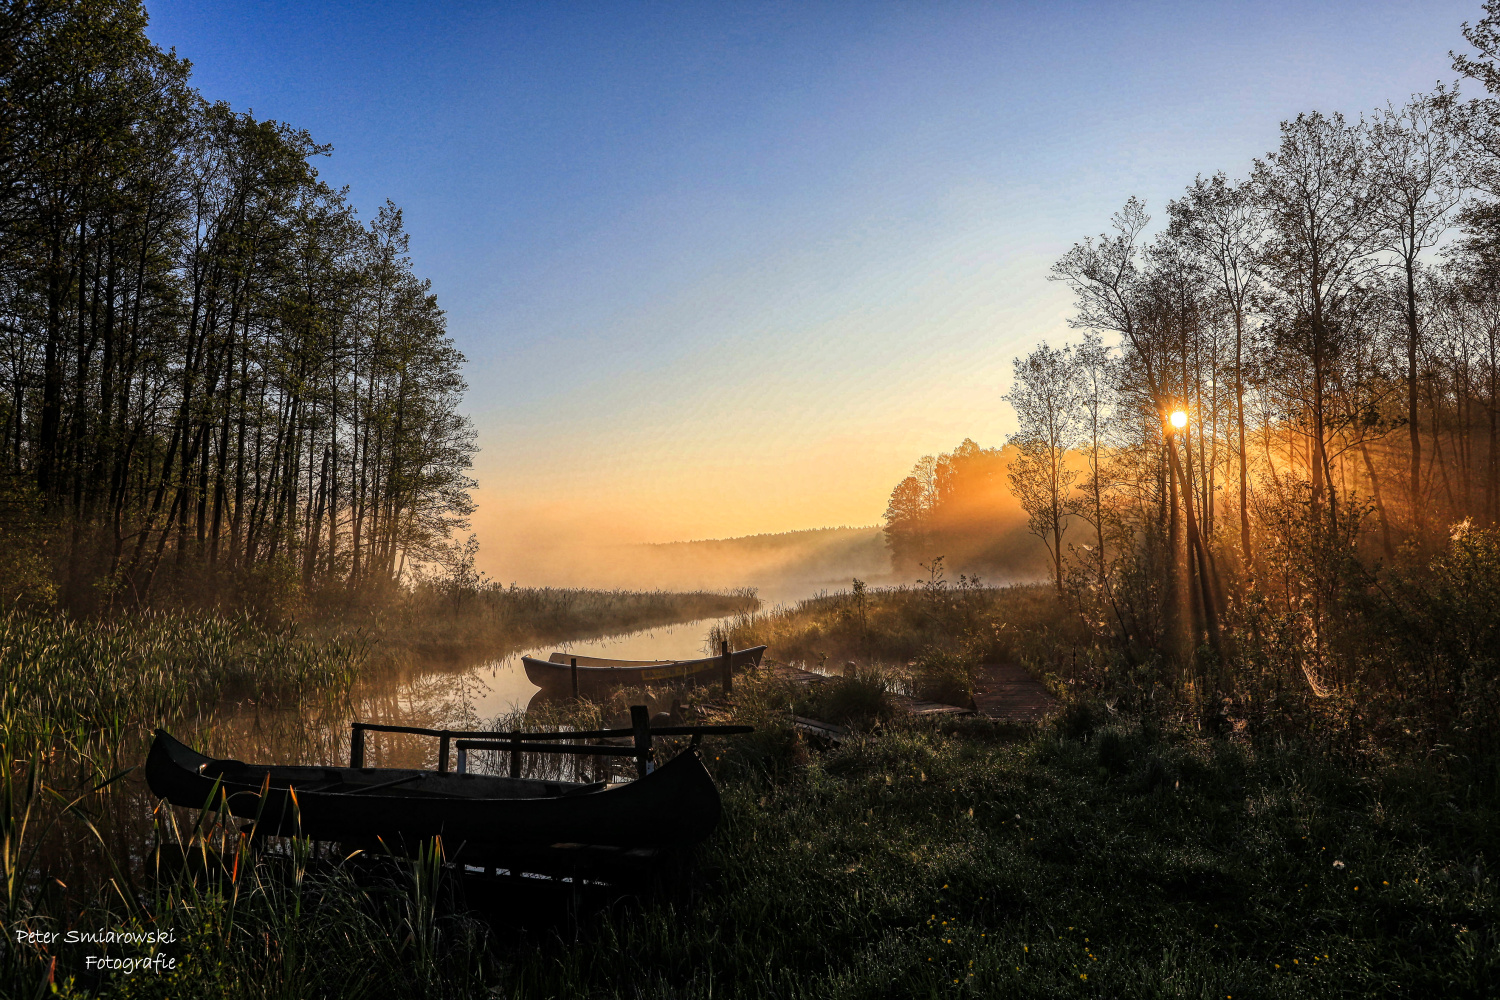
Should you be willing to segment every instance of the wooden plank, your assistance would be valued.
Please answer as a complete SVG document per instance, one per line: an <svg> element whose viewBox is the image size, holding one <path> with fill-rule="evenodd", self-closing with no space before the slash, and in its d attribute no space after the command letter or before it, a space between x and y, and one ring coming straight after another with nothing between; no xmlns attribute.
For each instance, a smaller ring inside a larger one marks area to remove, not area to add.
<svg viewBox="0 0 1500 1000"><path fill-rule="evenodd" d="M940 715L965 716L974 714L974 710L966 707L918 699L909 696L899 695L893 695L894 700L909 714L919 716L933 716Z"/></svg>
<svg viewBox="0 0 1500 1000"><path fill-rule="evenodd" d="M835 743L840 743L850 737L851 731L846 727L809 718L793 716L793 723L795 727L816 736L828 739Z"/></svg>
<svg viewBox="0 0 1500 1000"><path fill-rule="evenodd" d="M980 713L988 717L1006 721L1029 722L1038 721L1060 709L1060 703L1043 685L1018 664L983 664L979 669L979 682L976 689L975 702Z"/></svg>

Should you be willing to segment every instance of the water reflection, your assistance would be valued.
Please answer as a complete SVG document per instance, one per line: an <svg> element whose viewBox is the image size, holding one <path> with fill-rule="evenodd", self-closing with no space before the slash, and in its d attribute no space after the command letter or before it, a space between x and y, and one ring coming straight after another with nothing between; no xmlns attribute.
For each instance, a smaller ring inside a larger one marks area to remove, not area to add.
<svg viewBox="0 0 1500 1000"><path fill-rule="evenodd" d="M348 763L351 721L441 729L510 729L529 719L541 723L551 699L527 679L520 660L524 654L544 659L554 651L628 659L686 659L704 656L706 637L719 619L700 620L590 640L517 649L481 659L424 659L367 671L346 698L320 705L302 704L282 706L242 703L210 722L177 734L209 755L266 763L335 765ZM436 768L438 747L434 739L400 734L371 734L366 751L366 766Z"/></svg>
<svg viewBox="0 0 1500 1000"><path fill-rule="evenodd" d="M348 695L281 702L248 700L215 706L185 705L174 719L155 720L192 747L215 757L274 764L346 765L350 759L350 721L442 729L501 730L521 728L553 728L567 702L543 692L525 677L521 655L545 657L558 648L586 655L634 659L682 659L703 656L705 639L717 619L705 619L618 636L508 651L503 655L469 659L415 660L367 670ZM147 855L155 841L153 818L190 830L195 820L190 811L160 807L148 788L142 767L152 734L143 728L137 740L99 749L106 759L73 775L51 771L47 781L75 795L98 783L100 773L135 767L101 793L88 796L86 808L94 823L93 831L73 818L49 829L39 847L38 869L68 876L85 870L108 875L118 863L130 882L145 876ZM364 749L366 766L436 769L439 741L426 736L369 733ZM525 754L524 775L592 780L632 776L634 765L628 759L610 760L554 755ZM472 757L473 770L508 774L509 753L481 752ZM672 710L672 691L648 691L629 698L654 713ZM617 699L596 720L601 727L627 727L630 720L622 699Z"/></svg>

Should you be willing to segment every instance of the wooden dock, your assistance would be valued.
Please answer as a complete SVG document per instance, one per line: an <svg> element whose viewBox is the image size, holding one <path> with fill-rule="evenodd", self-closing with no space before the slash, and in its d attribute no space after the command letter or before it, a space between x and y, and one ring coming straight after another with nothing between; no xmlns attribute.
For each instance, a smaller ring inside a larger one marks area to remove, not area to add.
<svg viewBox="0 0 1500 1000"><path fill-rule="evenodd" d="M954 716L971 715L975 712L972 708L919 699L901 694L891 694L892 699L897 707L912 715L926 717L943 715ZM773 667L777 676L802 687L825 682L830 676L808 671L791 665L779 664Z"/></svg>
<svg viewBox="0 0 1500 1000"><path fill-rule="evenodd" d="M892 696L897 705L911 715L922 717L980 715L1002 721L1017 722L1034 722L1042 720L1061 708L1058 700L1020 665L1012 664L985 664L980 667L973 708L922 700L898 694ZM785 664L772 666L777 676L803 687L824 682L828 676Z"/></svg>
<svg viewBox="0 0 1500 1000"><path fill-rule="evenodd" d="M1002 721L1023 722L1039 721L1057 710L1060 706L1059 702L1045 687L1018 664L987 664L981 666L974 700L979 714Z"/></svg>

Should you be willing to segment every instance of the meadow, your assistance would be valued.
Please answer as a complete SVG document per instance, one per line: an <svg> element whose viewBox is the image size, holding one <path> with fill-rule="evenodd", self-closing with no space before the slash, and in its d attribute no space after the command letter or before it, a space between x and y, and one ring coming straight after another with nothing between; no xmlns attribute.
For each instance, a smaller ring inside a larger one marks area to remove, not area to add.
<svg viewBox="0 0 1500 1000"><path fill-rule="evenodd" d="M1208 996L1305 997L1393 995L1481 996L1500 968L1495 889L1486 862L1500 850L1495 761L1441 747L1416 755L1350 740L1333 705L1312 726L1211 729L1183 706L1127 713L1067 682L1068 656L1055 653L1065 618L1040 591L984 591L967 595L976 624L1010 615L1013 655L1053 655L1052 683L1068 702L1063 714L1040 727L973 718L931 724L893 712L888 692L913 683L913 668L866 661L808 693L767 671L740 676L731 700L712 687L687 695L687 712L756 724L755 735L710 741L704 752L724 795L724 818L714 838L643 894L581 898L568 893L518 919L515 902L426 859L397 862L340 859L313 845L284 840L258 851L237 831L176 810L158 810L151 841L169 848L156 856L96 837L92 875L63 889L33 868L44 819L84 832L107 788L63 813L61 759L13 760L6 790L5 988L10 995L44 995L49 974L63 996L449 997L615 997ZM10 930L97 926L170 929L176 970L95 976L50 960L59 950L13 945ZM799 619L810 651L822 654L862 598L864 642L921 620L924 594L895 590L830 596L769 617L790 644ZM811 741L790 726L790 715L842 706L857 735L838 747ZM596 725L633 699L622 691L607 704L551 705L547 725Z"/></svg>

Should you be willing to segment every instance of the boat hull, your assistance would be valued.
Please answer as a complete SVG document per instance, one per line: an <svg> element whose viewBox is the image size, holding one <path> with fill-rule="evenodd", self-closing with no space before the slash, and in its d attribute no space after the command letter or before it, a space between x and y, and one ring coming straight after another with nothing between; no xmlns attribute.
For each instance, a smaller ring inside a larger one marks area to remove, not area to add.
<svg viewBox="0 0 1500 1000"><path fill-rule="evenodd" d="M582 845L621 849L685 847L707 838L718 824L721 798L696 750L687 750L644 777L627 784L611 786L396 769L256 766L208 758L158 730L147 761L146 778L153 793L176 805L192 808L227 806L233 816L254 822L259 833L370 845L380 843L397 852L441 836L449 859L481 864L520 850ZM383 783L389 786L350 795L350 791ZM325 790L334 781L343 791Z"/></svg>
<svg viewBox="0 0 1500 1000"><path fill-rule="evenodd" d="M706 683L718 679L723 671L723 657L713 657L681 661L611 661L598 658L578 657L577 675L579 694L599 693L622 687L636 687L650 685L686 685ZM566 654L552 654L563 658L563 662L522 657L528 680L547 691L572 691L573 669ZM758 667L767 646L759 646L731 653L733 668Z"/></svg>

